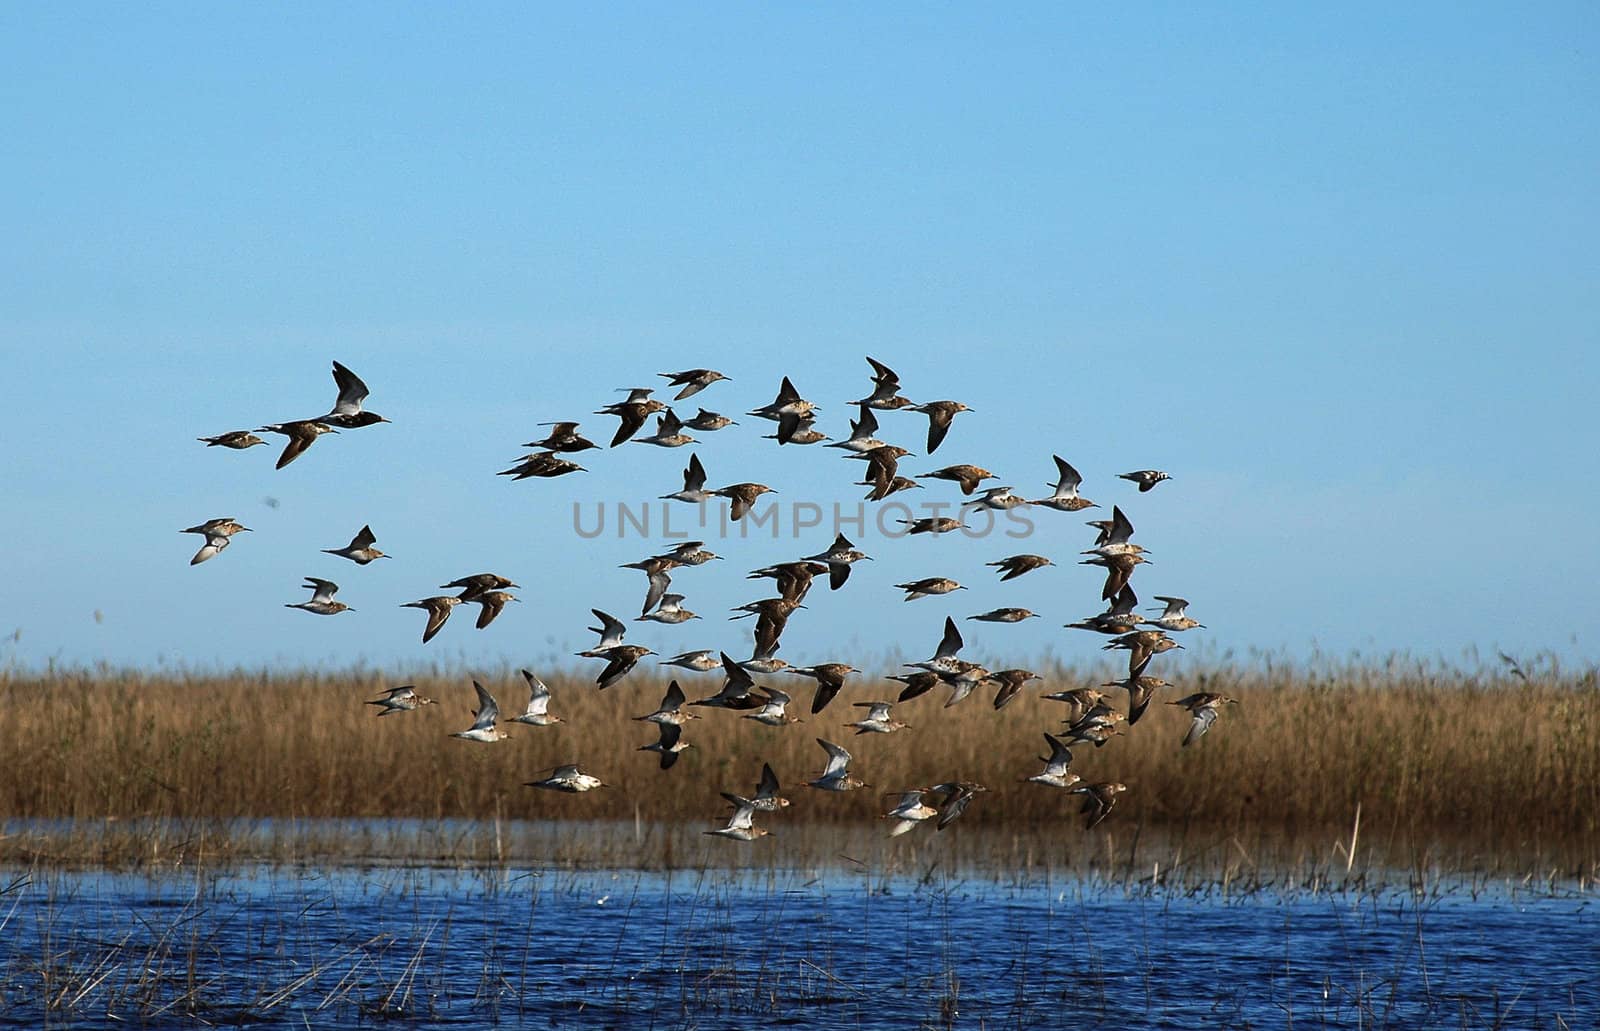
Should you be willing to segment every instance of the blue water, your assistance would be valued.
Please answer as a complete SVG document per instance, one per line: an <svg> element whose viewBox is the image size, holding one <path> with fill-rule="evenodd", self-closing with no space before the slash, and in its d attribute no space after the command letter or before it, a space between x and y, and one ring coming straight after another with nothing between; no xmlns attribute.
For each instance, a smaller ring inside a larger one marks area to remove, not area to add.
<svg viewBox="0 0 1600 1031"><path fill-rule="evenodd" d="M982 881L912 882L834 874L820 880L785 875L296 870L273 868L223 876L167 874L154 878L55 872L0 886L0 1026L100 1026L123 1020L151 1027L237 1026L341 1028L393 1022L405 1027L748 1028L1359 1027L1600 1027L1600 923L1588 893L1449 889L1431 893L1184 895L1138 892L1081 882L1008 888Z"/></svg>

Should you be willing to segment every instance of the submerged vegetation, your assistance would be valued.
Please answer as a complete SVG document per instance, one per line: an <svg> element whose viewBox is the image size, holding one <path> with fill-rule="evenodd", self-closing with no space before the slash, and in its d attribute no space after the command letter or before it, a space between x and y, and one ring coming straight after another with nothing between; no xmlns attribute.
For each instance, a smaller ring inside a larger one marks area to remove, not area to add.
<svg viewBox="0 0 1600 1031"><path fill-rule="evenodd" d="M1042 768L1043 732L1059 728L1065 707L1040 695L1110 678L1058 667L999 712L980 694L946 710L944 687L894 708L911 730L857 737L842 724L861 715L849 702L894 697L901 684L862 677L818 716L778 729L712 709L684 729L691 747L669 771L638 747L656 738L653 726L632 721L657 704L667 681L640 672L602 693L582 674L545 675L561 725L511 728L513 739L486 746L448 737L471 723L472 674L438 673L409 681L440 703L378 720L365 702L402 681L378 672L185 674L88 671L0 674L0 861L142 862L200 849L242 857L417 853L418 860L477 862L541 855L552 860L666 867L720 861L781 866L850 862L870 854L1024 869L1094 863L1159 877L1161 867L1278 864L1347 875L1375 865L1592 877L1600 854L1600 691L1593 672L1470 673L1397 660L1384 665L1286 671L1215 664L1161 694L1139 724L1102 747L1076 746L1073 769L1087 780L1118 780L1130 786L1107 822L1086 833L1077 814L1081 796L1020 781ZM951 829L883 842L881 795L954 778L979 781L990 788ZM794 806L767 821L774 836L751 849L700 836L726 817L719 793L752 791L763 762L771 762ZM871 789L827 795L802 786L823 768L817 736L844 743ZM1211 689L1240 699L1194 747L1180 748L1189 714L1159 702ZM579 797L523 788L540 769L578 761L610 786ZM528 690L514 670L476 672L508 715L521 711ZM410 831L355 832L319 821L413 821ZM681 677L690 699L715 693L720 676ZM549 833L550 821L593 821L587 834ZM798 703L810 701L807 681L765 677L795 691Z"/></svg>

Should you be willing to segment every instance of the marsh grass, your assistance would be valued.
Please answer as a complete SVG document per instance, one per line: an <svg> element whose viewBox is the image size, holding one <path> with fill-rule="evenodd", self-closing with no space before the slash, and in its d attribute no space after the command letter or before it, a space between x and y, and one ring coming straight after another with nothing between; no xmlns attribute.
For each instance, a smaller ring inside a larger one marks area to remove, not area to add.
<svg viewBox="0 0 1600 1031"><path fill-rule="evenodd" d="M421 859L496 864L529 853L671 867L729 853L701 835L726 812L718 791L752 791L763 761L772 763L795 806L768 821L776 835L743 854L856 861L877 856L909 873L920 863L1086 864L1158 880L1191 863L1246 880L1270 865L1358 877L1376 862L1429 876L1439 869L1592 877L1600 851L1600 698L1594 673L1567 674L1549 665L1525 679L1393 660L1308 671L1217 664L1185 674L1161 701L1195 690L1221 690L1239 699L1195 748L1178 747L1190 718L1177 707L1155 704L1140 723L1102 748L1076 748L1074 768L1087 780L1118 780L1130 785L1109 821L1085 835L1076 816L1077 796L1019 781L1041 768L1042 732L1059 727L1064 707L1038 697L1048 691L1101 683L1102 672L1055 668L1003 711L978 694L946 710L943 687L895 709L913 728L894 735L853 735L851 701L893 697L898 683L859 677L823 713L779 730L712 709L685 729L692 747L669 772L636 747L654 739L654 727L630 719L653 709L667 681L640 670L604 693L583 672L545 676L565 723L548 729L511 725L512 740L485 746L448 737L471 722L471 674L436 672L413 682L440 704L379 719L365 702L400 681L379 672L152 674L100 671L0 674L0 859L138 864L187 856L301 858L324 848L336 853L413 848ZM992 789L944 834L918 833L887 850L880 841L881 794L954 778L976 779ZM818 736L844 743L872 788L838 796L802 787L824 764ZM576 797L522 787L542 769L576 760L612 787ZM520 711L527 689L513 669L478 674L508 713ZM691 699L715 693L720 677L691 675L680 680ZM766 677L795 694L802 714L811 695L808 680ZM405 832L325 821L417 821ZM586 821L583 835L547 821Z"/></svg>

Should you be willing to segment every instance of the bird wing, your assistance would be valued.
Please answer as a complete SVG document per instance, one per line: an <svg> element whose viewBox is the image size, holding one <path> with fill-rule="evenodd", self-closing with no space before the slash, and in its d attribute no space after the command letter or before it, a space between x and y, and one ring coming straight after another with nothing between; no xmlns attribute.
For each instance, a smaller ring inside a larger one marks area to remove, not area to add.
<svg viewBox="0 0 1600 1031"><path fill-rule="evenodd" d="M474 600L482 607L475 625L477 629L484 629L493 621L506 606L509 597L500 592L489 592Z"/></svg>
<svg viewBox="0 0 1600 1031"><path fill-rule="evenodd" d="M601 635L601 640L594 650L599 651L621 644L626 632L626 626L619 620L612 616L597 609L590 610L602 624L602 628L590 628Z"/></svg>
<svg viewBox="0 0 1600 1031"><path fill-rule="evenodd" d="M965 645L953 618L947 617L944 634L938 649L935 654L935 659L943 659L954 658Z"/></svg>
<svg viewBox="0 0 1600 1031"><path fill-rule="evenodd" d="M363 550L372 546L377 541L369 525L363 527L352 540L348 550Z"/></svg>
<svg viewBox="0 0 1600 1031"><path fill-rule="evenodd" d="M684 488L686 492L697 492L703 490L707 479L706 471L698 458L697 454L692 453L684 475Z"/></svg>
<svg viewBox="0 0 1600 1031"><path fill-rule="evenodd" d="M332 373L339 391L335 405L329 415L354 415L360 412L364 401L369 393L367 386L359 377L341 363L334 360Z"/></svg>
<svg viewBox="0 0 1600 1031"><path fill-rule="evenodd" d="M824 749L828 756L828 761L822 775L822 779L829 779L843 776L847 771L851 757L849 752L840 746L824 739L818 738L817 742Z"/></svg>
<svg viewBox="0 0 1600 1031"><path fill-rule="evenodd" d="M470 730L492 729L500 717L497 703L491 694L479 682L473 681L474 686L479 702L479 707L475 714L476 718Z"/></svg>

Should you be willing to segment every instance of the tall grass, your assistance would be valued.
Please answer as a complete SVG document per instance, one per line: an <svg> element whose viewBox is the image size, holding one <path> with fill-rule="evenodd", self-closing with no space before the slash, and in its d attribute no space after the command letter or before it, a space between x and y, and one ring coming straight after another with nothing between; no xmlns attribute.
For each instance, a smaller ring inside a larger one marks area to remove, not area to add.
<svg viewBox="0 0 1600 1031"><path fill-rule="evenodd" d="M726 809L717 793L752 791L763 761L773 764L795 806L771 821L778 850L801 829L872 823L883 810L880 794L961 777L990 786L956 827L983 828L1028 850L1077 836L1077 796L1019 781L1042 768L1043 732L1059 727L1064 707L1038 697L1048 691L1100 683L1104 676L1059 667L998 713L978 694L947 710L943 687L895 709L913 728L893 735L852 736L850 701L893 697L900 684L857 677L825 712L780 730L709 708L683 735L694 747L668 772L638 746L655 739L654 727L630 719L653 709L667 681L640 670L602 693L582 671L547 677L564 724L546 729L511 725L513 739L487 746L448 737L471 722L471 675L437 672L414 682L441 704L380 719L363 702L399 682L374 671L149 675L133 672L0 673L0 819L71 822L74 827L198 820L411 818L485 821L486 825L556 819L616 821L621 825L711 827ZM1140 723L1102 748L1077 747L1074 768L1087 780L1118 780L1130 786L1106 824L1134 864L1141 834L1163 842L1171 855L1211 848L1246 857L1265 849L1382 849L1390 861L1490 868L1515 855L1532 869L1593 870L1600 853L1600 693L1594 674L1545 669L1524 679L1396 661L1283 672L1221 663L1184 675L1179 691L1220 690L1238 699L1195 748L1178 747L1190 718L1178 708L1155 703ZM844 743L872 788L838 796L802 787L824 764L816 736ZM586 795L562 796L520 786L543 768L576 761L612 786ZM509 715L527 700L521 677L508 670L479 674ZM691 675L680 680L691 699L715 693L720 677ZM804 714L809 681L766 678L793 691ZM1 859L20 842L15 823L0 843Z"/></svg>

